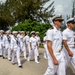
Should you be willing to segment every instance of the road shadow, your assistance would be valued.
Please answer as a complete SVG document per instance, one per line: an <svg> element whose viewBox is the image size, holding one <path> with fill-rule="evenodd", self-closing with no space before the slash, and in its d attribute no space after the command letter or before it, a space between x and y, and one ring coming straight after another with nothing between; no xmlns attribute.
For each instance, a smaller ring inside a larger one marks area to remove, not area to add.
<svg viewBox="0 0 75 75"><path fill-rule="evenodd" d="M38 61L40 61L41 57L42 55L43 57L43 53L39 53Z"/></svg>
<svg viewBox="0 0 75 75"><path fill-rule="evenodd" d="M67 66L66 75L75 75L75 72L74 74L72 70L69 66L68 68Z"/></svg>
<svg viewBox="0 0 75 75"><path fill-rule="evenodd" d="M23 64L27 61L24 59L20 61L22 62L21 63Z"/></svg>
<svg viewBox="0 0 75 75"><path fill-rule="evenodd" d="M35 61L35 59L30 59L30 61Z"/></svg>
<svg viewBox="0 0 75 75"><path fill-rule="evenodd" d="M39 53L39 55L43 55L43 53Z"/></svg>

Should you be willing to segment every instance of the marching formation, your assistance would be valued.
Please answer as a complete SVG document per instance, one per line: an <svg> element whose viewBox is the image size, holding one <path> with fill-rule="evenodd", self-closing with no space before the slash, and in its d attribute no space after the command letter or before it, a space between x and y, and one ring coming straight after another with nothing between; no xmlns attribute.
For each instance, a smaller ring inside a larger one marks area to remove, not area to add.
<svg viewBox="0 0 75 75"><path fill-rule="evenodd" d="M42 56L46 59L48 59L48 67L44 75L55 75L53 74L57 73L57 75L66 75L66 69L68 65L69 60L72 64L75 69L75 32L73 31L74 25L75 23L74 18L69 18L66 23L67 23L67 28L62 32L61 33L60 28L64 19L60 16L62 15L55 15L52 19L52 20L54 24L53 28L48 29L46 33L44 35L43 40L44 52L44 56ZM24 59L27 59L29 62L33 53L34 53L34 59L36 60L33 60L37 63L39 63L38 58L39 60L39 52L38 52L40 41L39 32L32 31L30 34L31 34L31 38L29 35L29 32L27 31L25 36L24 31L19 31L21 32L15 31L13 31L11 35L11 33L10 30L9 30L4 33L4 31L2 30L0 30L0 57L3 57L3 60L6 56L6 55L8 56L8 60L11 61L11 62L14 66L15 62L15 58L17 59L18 67L21 68L22 68L22 66L20 58L21 52L23 52ZM28 50L28 57L27 55L27 51L25 50Z"/></svg>
<svg viewBox="0 0 75 75"><path fill-rule="evenodd" d="M6 54L8 56L8 60L11 61L11 62L14 66L15 62L15 57L17 59L18 67L21 68L22 68L22 66L20 58L21 53L23 53L24 59L28 59L26 60L30 61L30 59L33 53L34 53L35 62L38 63L40 62L38 60L39 54L38 50L40 42L39 32L32 31L31 33L31 37L30 38L29 33L27 30L26 35L25 35L24 31L19 31L21 32L15 31L13 31L11 35L11 33L10 30L9 30L4 33L4 31L2 30L0 30L0 57L3 57L3 59L6 58ZM26 52L27 54L26 50L28 50L28 58L27 56Z"/></svg>

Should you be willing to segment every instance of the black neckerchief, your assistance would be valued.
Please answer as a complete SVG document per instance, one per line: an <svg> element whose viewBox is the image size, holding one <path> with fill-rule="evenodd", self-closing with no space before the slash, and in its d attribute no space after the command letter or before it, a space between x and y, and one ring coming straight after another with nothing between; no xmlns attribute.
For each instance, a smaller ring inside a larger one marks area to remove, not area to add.
<svg viewBox="0 0 75 75"><path fill-rule="evenodd" d="M7 36L9 44L11 41L11 37L9 36Z"/></svg>

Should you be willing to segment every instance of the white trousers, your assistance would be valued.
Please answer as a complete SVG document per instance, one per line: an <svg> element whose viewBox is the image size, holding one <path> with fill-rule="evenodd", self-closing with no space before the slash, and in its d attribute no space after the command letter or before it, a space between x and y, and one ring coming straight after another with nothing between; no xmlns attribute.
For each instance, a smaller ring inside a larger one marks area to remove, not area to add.
<svg viewBox="0 0 75 75"><path fill-rule="evenodd" d="M42 45L44 46L44 58L47 59L48 57L48 52L47 45L46 44Z"/></svg>
<svg viewBox="0 0 75 75"><path fill-rule="evenodd" d="M28 49L28 51L30 55L30 50L31 52L30 47L30 43L27 43L26 46L27 51Z"/></svg>
<svg viewBox="0 0 75 75"><path fill-rule="evenodd" d="M69 48L72 52L73 53L73 57L70 57L68 54L67 50L64 48L63 48L65 55L65 64L67 65L65 65L67 69L68 64L69 60L74 68L75 68L75 48Z"/></svg>
<svg viewBox="0 0 75 75"><path fill-rule="evenodd" d="M58 59L59 57L60 56L56 57L59 63L58 65L54 65L52 57L51 58L50 54L48 54L48 67L44 75L55 75L53 74L57 73L57 75L66 75L65 70L65 63L63 55L60 59Z"/></svg>
<svg viewBox="0 0 75 75"><path fill-rule="evenodd" d="M2 44L1 40L0 42L0 55L2 55L3 51Z"/></svg>
<svg viewBox="0 0 75 75"><path fill-rule="evenodd" d="M3 53L3 49L4 48L0 47L0 55L4 54Z"/></svg>
<svg viewBox="0 0 75 75"><path fill-rule="evenodd" d="M21 65L20 56L20 50L14 50L12 53L12 63L15 63L15 56L16 56L18 64L19 67Z"/></svg>
<svg viewBox="0 0 75 75"><path fill-rule="evenodd" d="M38 57L39 55L39 50L38 52L39 47L37 47L36 51Z"/></svg>
<svg viewBox="0 0 75 75"><path fill-rule="evenodd" d="M39 56L39 44L41 43L38 42L37 52L37 56Z"/></svg>
<svg viewBox="0 0 75 75"><path fill-rule="evenodd" d="M39 61L37 59L37 47L33 49L30 51L29 57L28 55L28 59L29 61L33 53L34 53L35 62Z"/></svg>
<svg viewBox="0 0 75 75"><path fill-rule="evenodd" d="M6 48L3 48L2 51L3 58L4 57L6 56Z"/></svg>
<svg viewBox="0 0 75 75"><path fill-rule="evenodd" d="M26 59L26 49L27 48L23 47L24 58Z"/></svg>
<svg viewBox="0 0 75 75"><path fill-rule="evenodd" d="M6 54L8 54L8 60L12 59L11 58L11 52L10 48L5 49L7 48L3 48L2 54L5 58Z"/></svg>
<svg viewBox="0 0 75 75"><path fill-rule="evenodd" d="M0 49L0 55L2 55L2 49Z"/></svg>
<svg viewBox="0 0 75 75"><path fill-rule="evenodd" d="M11 49L9 48L7 49L8 55L8 60L12 59L11 58Z"/></svg>

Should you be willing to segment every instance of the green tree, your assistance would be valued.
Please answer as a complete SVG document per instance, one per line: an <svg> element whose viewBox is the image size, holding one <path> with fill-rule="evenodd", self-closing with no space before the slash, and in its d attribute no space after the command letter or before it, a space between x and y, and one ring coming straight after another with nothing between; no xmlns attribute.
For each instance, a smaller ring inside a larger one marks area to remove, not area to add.
<svg viewBox="0 0 75 75"><path fill-rule="evenodd" d="M47 22L47 18L51 16L52 16L52 15L54 8L53 6L52 6L54 2L50 3L50 5L46 8L42 7L46 4L45 3L49 1L50 0L6 0L6 2L0 5L1 9L0 7L0 19L2 23L1 25L0 23L1 27L4 25L3 29L4 27L4 30L6 26L7 27L10 25L14 25L17 21L18 23L23 22L28 19L30 18L30 19L39 21L44 20L46 22ZM49 11L47 11L49 7L50 8L52 9ZM43 11L41 10L46 9Z"/></svg>
<svg viewBox="0 0 75 75"><path fill-rule="evenodd" d="M4 4L0 4L0 29L6 30L7 29L9 25L13 25L15 20L11 14L8 7L3 3Z"/></svg>
<svg viewBox="0 0 75 75"><path fill-rule="evenodd" d="M26 31L24 32L29 31L29 32L34 31L39 31L40 32L40 36L42 40L44 36L44 33L51 27L52 27L49 23L43 24L44 23L40 24L39 22L35 21L33 21L29 19L30 20L26 20L24 23L19 23L18 25L13 27L12 30L13 32L13 30L22 31Z"/></svg>

